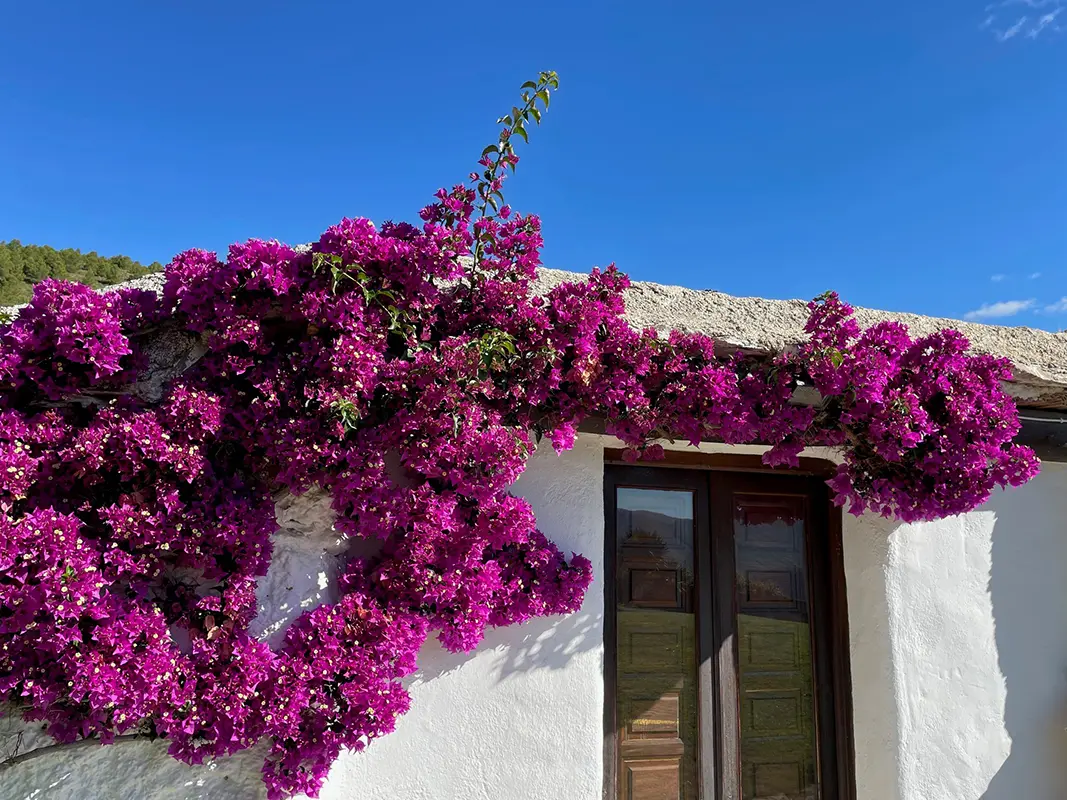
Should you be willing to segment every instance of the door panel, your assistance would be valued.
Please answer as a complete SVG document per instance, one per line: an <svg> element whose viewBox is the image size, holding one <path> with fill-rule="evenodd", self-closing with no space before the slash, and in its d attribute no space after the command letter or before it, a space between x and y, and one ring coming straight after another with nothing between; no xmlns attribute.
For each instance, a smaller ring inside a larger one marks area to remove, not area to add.
<svg viewBox="0 0 1067 800"><path fill-rule="evenodd" d="M693 607L694 573L694 495L692 491L619 487L617 491L617 628L618 644L617 707L619 775L618 792L619 800L696 800L697 732L696 634Z"/></svg>
<svg viewBox="0 0 1067 800"><path fill-rule="evenodd" d="M732 504L735 569L738 696L740 727L739 743L741 795L743 800L816 800L820 797L817 771L815 710L806 549L807 497L801 496L732 492Z"/></svg>

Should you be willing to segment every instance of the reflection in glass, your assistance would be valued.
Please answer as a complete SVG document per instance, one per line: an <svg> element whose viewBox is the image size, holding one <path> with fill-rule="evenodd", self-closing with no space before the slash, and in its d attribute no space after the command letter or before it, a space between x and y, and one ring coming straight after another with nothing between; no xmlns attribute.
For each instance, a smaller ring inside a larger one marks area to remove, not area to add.
<svg viewBox="0 0 1067 800"><path fill-rule="evenodd" d="M696 637L694 613L693 494L688 491L630 488L618 488L616 497L617 519L617 603L618 663L617 717L619 748L619 798L623 800L697 800L697 722Z"/></svg>
<svg viewBox="0 0 1067 800"><path fill-rule="evenodd" d="M817 771L813 679L805 549L804 498L786 496L736 495L734 518L740 718L741 783L743 800L817 800L820 796Z"/></svg>

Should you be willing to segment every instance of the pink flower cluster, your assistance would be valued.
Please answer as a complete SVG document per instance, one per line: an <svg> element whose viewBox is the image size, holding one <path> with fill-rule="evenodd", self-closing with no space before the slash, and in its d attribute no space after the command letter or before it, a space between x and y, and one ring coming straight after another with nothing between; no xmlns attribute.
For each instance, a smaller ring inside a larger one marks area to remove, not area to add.
<svg viewBox="0 0 1067 800"><path fill-rule="evenodd" d="M564 555L538 530L529 503L507 492L543 435L560 451L572 446L579 422L596 415L640 457L654 458L662 438L769 444L768 463L790 463L809 444L841 447L845 460L831 485L839 502L912 521L973 509L997 486L1023 483L1038 469L1032 452L1011 443L1019 421L999 382L1011 377L1006 362L967 354L967 342L951 330L913 341L902 326L887 323L862 332L834 295L813 303L808 340L798 352L769 359L721 355L708 336L635 330L624 320L625 277L612 268L536 297L531 288L542 244L538 219L510 212L474 219L474 190L458 185L422 212L422 226L346 219L327 230L308 253L262 240L232 246L225 262L204 251L183 252L168 265L163 297L130 291L106 295L72 284L46 280L17 319L0 331L0 695L63 741L135 731L168 739L174 756L192 763L269 742L264 774L270 798L317 792L341 749L359 750L391 729L410 703L400 679L414 671L418 649L432 632L451 650L474 649L487 628L578 610L592 574L588 559ZM270 564L275 491L303 492L316 485L328 491L344 534L381 542L379 554L347 564L342 599L298 618L277 651L249 635L257 582ZM208 352L152 403L127 390L147 364L144 344L158 325L201 335ZM814 407L793 402L799 386L816 388L824 400Z"/></svg>
<svg viewBox="0 0 1067 800"><path fill-rule="evenodd" d="M903 324L885 321L861 332L849 307L831 293L809 304L808 340L794 360L809 382L826 398L826 408L817 421L819 427L836 433L822 438L832 444L844 443L844 462L830 483L839 504L849 503L851 512L858 515L867 510L908 521L930 520L969 511L987 499L995 487L1025 483L1038 472L1038 462L1031 449L1011 442L1021 427L1013 400L1003 391L1002 382L1012 380L1011 364L1005 359L968 354L969 343L959 332L947 330L913 340Z"/></svg>

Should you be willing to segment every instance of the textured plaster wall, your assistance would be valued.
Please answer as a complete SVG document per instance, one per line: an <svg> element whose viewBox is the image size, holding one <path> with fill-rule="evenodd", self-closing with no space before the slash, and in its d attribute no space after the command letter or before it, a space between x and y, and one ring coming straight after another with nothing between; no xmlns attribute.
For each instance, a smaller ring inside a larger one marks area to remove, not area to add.
<svg viewBox="0 0 1067 800"><path fill-rule="evenodd" d="M1064 575L1067 564L1067 469L1057 464L1044 464L1042 475L1023 488L997 493L984 508L962 517L921 525L898 525L888 539L885 580L897 715L897 783L902 799L1060 800L1067 797L1067 586ZM847 532L854 539L875 539L880 526L864 521ZM854 618L853 631L865 622Z"/></svg>
<svg viewBox="0 0 1067 800"><path fill-rule="evenodd" d="M1067 797L1067 550L1067 468L1047 463L1041 476L1022 489L999 493L983 508L967 516L925 525L901 525L870 518L845 517L844 552L848 588L859 800L1062 800ZM414 704L395 732L361 754L345 755L335 766L321 797L328 800L599 800L602 795L602 563L603 541L602 449L611 439L582 435L575 450L558 457L547 447L537 453L515 490L532 501L542 529L564 548L590 556L598 574L580 613L490 633L475 654L452 656L431 643L422 653L420 672L409 681ZM249 754L196 769L169 760L161 745L136 742L98 750L55 751L0 774L0 798L223 800L261 799L257 755ZM299 611L331 599L340 548L324 498L278 498L280 530L274 566L260 586L260 633L273 639ZM17 730L25 731L23 751L39 743L32 729L0 719L0 754L11 751Z"/></svg>

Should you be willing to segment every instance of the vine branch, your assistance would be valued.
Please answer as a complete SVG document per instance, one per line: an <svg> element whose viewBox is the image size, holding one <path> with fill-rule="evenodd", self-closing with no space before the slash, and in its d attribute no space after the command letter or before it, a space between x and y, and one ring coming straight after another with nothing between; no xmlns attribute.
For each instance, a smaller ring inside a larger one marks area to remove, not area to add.
<svg viewBox="0 0 1067 800"><path fill-rule="evenodd" d="M0 775L17 766L40 757L44 757L52 754L58 750L71 751L98 748L108 745L98 738L82 739L67 743L56 743L39 747L21 754L17 753L0 762ZM156 741L157 737L141 734L122 734L114 737L110 744L115 744L137 740L146 741Z"/></svg>

